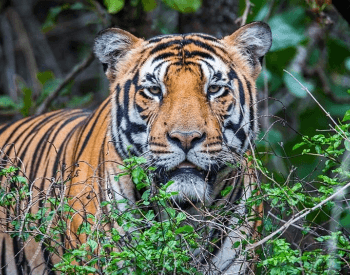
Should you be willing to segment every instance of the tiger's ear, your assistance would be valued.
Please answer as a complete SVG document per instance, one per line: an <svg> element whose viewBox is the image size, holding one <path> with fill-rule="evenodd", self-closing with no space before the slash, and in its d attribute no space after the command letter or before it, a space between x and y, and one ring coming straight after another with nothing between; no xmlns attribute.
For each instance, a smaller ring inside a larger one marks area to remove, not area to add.
<svg viewBox="0 0 350 275"><path fill-rule="evenodd" d="M116 68L116 64L120 58L126 54L130 50L134 47L136 43L143 40L138 38L126 31L116 28L109 28L99 32L94 42L94 52L96 56L102 63L104 67L105 72L109 78L113 72Z"/></svg>
<svg viewBox="0 0 350 275"><path fill-rule="evenodd" d="M232 34L223 38L223 42L230 48L232 47L238 50L239 53L243 56L251 70L253 76L257 77L261 70L261 66L264 55L268 52L272 44L272 34L269 25L263 22L254 22L243 26Z"/></svg>

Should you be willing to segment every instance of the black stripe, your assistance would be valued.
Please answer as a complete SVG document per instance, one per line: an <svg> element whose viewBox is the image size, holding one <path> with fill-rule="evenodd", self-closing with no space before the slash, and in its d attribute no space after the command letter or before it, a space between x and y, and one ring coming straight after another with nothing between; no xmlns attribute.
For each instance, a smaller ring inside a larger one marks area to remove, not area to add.
<svg viewBox="0 0 350 275"><path fill-rule="evenodd" d="M250 100L249 112L250 112L249 116L250 126L250 130L254 132L255 128L255 119L254 104L253 95L252 97L251 83L247 80L245 76L244 75L244 79L245 79L249 94Z"/></svg>
<svg viewBox="0 0 350 275"><path fill-rule="evenodd" d="M30 169L29 179L32 181L37 173L42 160L42 156L46 147L47 147L47 142L45 142L45 141L49 135L50 135L57 125L53 124L45 133L37 143L37 145L34 151L36 155L36 157L32 156L31 164ZM26 148L23 152L24 156L28 148L30 148L32 142L35 136L33 136L33 137L29 143L27 144ZM42 167L39 168L42 169ZM24 158L19 158L22 159Z"/></svg>
<svg viewBox="0 0 350 275"><path fill-rule="evenodd" d="M100 118L101 114L104 110L106 106L109 102L107 100L104 105L97 114L96 111L91 117L95 118L95 119L92 126L91 126L89 131L87 135L84 140L83 144L77 156L76 160L80 160L79 159L87 144L90 139L90 137L95 130L96 132L96 129L95 128L97 123L100 122ZM88 123L87 123L86 126L90 124ZM105 117L104 120L106 119Z"/></svg>
<svg viewBox="0 0 350 275"><path fill-rule="evenodd" d="M2 243L1 260L0 266L1 274L3 275L7 275L6 256L6 243L5 238L3 238Z"/></svg>
<svg viewBox="0 0 350 275"><path fill-rule="evenodd" d="M184 40L182 44L185 46L185 45L194 44L199 47L203 48L215 54L216 54L216 50L212 47L206 43L202 42L198 40L189 39L185 39L187 40Z"/></svg>
<svg viewBox="0 0 350 275"><path fill-rule="evenodd" d="M162 40L174 37L176 35L158 35L160 36L156 36L148 40L148 41L150 44L155 43L157 43L161 41Z"/></svg>
<svg viewBox="0 0 350 275"><path fill-rule="evenodd" d="M153 59L152 64L156 62L156 61L163 60L169 57L178 56L173 53L163 53L165 54L161 54L156 57Z"/></svg>
<svg viewBox="0 0 350 275"><path fill-rule="evenodd" d="M43 253L43 257L45 261L46 269L48 271L47 274L49 275L53 275L57 274L52 270L54 268L54 264L53 264L51 259L52 257L53 252L49 252L46 248L45 244L43 243L41 248Z"/></svg>
<svg viewBox="0 0 350 275"><path fill-rule="evenodd" d="M51 175L56 175L58 168L59 164L61 161L65 162L66 156L66 146L70 141L74 133L81 127L82 127L85 121L82 121L73 128L66 136L64 141L61 145L57 153L57 155L55 159L55 162L52 169ZM65 181L64 176L64 171L62 171L62 177ZM60 156L64 155L63 156L63 157ZM70 160L72 159L71 157Z"/></svg>
<svg viewBox="0 0 350 275"><path fill-rule="evenodd" d="M182 40L175 39L177 40L173 40L165 43L162 43L158 45L151 50L150 55L151 55L157 52L165 49L173 45L177 44L182 45L180 44L184 41Z"/></svg>
<svg viewBox="0 0 350 275"><path fill-rule="evenodd" d="M206 59L214 60L214 58L209 54L204 52L198 51L194 51L188 52L190 51L185 51L185 57L189 57L188 58L199 56Z"/></svg>
<svg viewBox="0 0 350 275"><path fill-rule="evenodd" d="M49 141L53 144L59 134L61 134L61 132L64 128L68 124L73 121L77 119L83 117L81 116L86 116L86 117L91 113L89 112L83 112L79 114L68 119L60 126L60 130L56 131L55 135L53 136L52 140ZM50 150L50 148L47 152L46 157L45 155L45 160L47 160L49 156Z"/></svg>

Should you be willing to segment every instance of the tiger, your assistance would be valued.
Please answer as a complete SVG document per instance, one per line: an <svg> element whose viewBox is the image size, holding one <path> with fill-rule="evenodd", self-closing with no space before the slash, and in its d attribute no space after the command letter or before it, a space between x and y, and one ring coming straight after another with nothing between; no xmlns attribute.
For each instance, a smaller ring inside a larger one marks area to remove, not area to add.
<svg viewBox="0 0 350 275"><path fill-rule="evenodd" d="M59 110L40 115L28 117L0 127L0 160L2 165L10 161L18 164L27 177L34 197L40 192L50 189L53 182L59 183L66 182L65 195L71 198L70 205L75 211L95 214L101 211L100 202L109 199L108 192L117 200L126 198L129 202L135 202L141 197L129 177L121 177L117 182L114 176L121 172L120 164L131 155L142 156L156 169L153 180L158 186L172 180L167 192L176 192L172 199L178 205L187 211L202 201L214 205L218 198L223 199L221 191L231 185L231 192L224 197L231 203L239 202L244 215L244 202L251 194L251 180L245 176L238 176L238 170L226 163L244 163L243 156L253 145L259 128L258 123L256 80L262 68L262 62L272 43L272 35L269 26L262 22L254 22L241 27L230 35L219 39L207 34L198 33L162 35L145 40L119 28L108 28L98 34L94 42L94 53L101 63L109 81L110 95L96 110ZM46 251L44 246L30 239L24 243L6 234L6 225L1 222L0 265L2 274L56 274L52 269L57 259ZM243 257L232 246L232 242L242 238L233 232L222 243L214 254L212 263L219 274L243 274L250 271ZM83 215L75 215L68 225L71 235L65 242L72 246L85 240L73 237L83 220ZM37 211L41 205L33 202L32 211ZM1 209L1 218L2 222L6 218L6 210ZM253 224L246 231L251 234L252 228L257 226ZM257 216L262 210L259 205ZM120 204L120 208L125 208L125 204Z"/></svg>

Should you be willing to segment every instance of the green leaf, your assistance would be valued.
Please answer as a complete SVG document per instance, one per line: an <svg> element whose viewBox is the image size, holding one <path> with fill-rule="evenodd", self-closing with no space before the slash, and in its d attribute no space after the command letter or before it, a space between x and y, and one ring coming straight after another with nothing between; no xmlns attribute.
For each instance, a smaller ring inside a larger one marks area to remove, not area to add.
<svg viewBox="0 0 350 275"><path fill-rule="evenodd" d="M344 143L344 145L347 151L350 151L350 142L347 140L345 140Z"/></svg>
<svg viewBox="0 0 350 275"><path fill-rule="evenodd" d="M268 23L271 28L273 40L272 46L270 51L275 51L284 49L290 47L294 47L304 40L306 37L304 34L305 27L298 23L305 17L305 14L303 8L298 8L287 12L279 14L271 18Z"/></svg>
<svg viewBox="0 0 350 275"><path fill-rule="evenodd" d="M232 186L228 186L223 190L221 192L222 197L224 197L230 193L233 188Z"/></svg>
<svg viewBox="0 0 350 275"><path fill-rule="evenodd" d="M112 14L115 14L119 12L124 6L124 0L104 0L104 3L107 8L107 11Z"/></svg>
<svg viewBox="0 0 350 275"><path fill-rule="evenodd" d="M148 12L154 9L155 7L156 9L157 4L155 0L142 0L142 3L144 11Z"/></svg>
<svg viewBox="0 0 350 275"><path fill-rule="evenodd" d="M15 109L16 107L16 103L8 96L0 96L0 109Z"/></svg>
<svg viewBox="0 0 350 275"><path fill-rule="evenodd" d="M145 214L146 219L150 221L154 219L155 215L153 211L151 210L149 210L146 215Z"/></svg>
<svg viewBox="0 0 350 275"><path fill-rule="evenodd" d="M238 241L233 244L233 248L238 248L240 245L240 241Z"/></svg>
<svg viewBox="0 0 350 275"><path fill-rule="evenodd" d="M350 110L347 110L342 121L342 122L350 120Z"/></svg>
<svg viewBox="0 0 350 275"><path fill-rule="evenodd" d="M183 13L192 13L198 10L200 7L202 3L202 1L200 0L190 0L192 1L184 0L163 0L163 2L173 9Z"/></svg>
<svg viewBox="0 0 350 275"><path fill-rule="evenodd" d="M60 12L64 9L62 6L60 6L56 7L50 8L49 12L45 21L42 26L42 32L45 33L49 31L55 27L56 23L57 16L58 16Z"/></svg>
<svg viewBox="0 0 350 275"><path fill-rule="evenodd" d="M177 215L176 220L179 222L185 220L187 217L183 212L181 212Z"/></svg>
<svg viewBox="0 0 350 275"><path fill-rule="evenodd" d="M194 231L193 227L189 225L185 225L185 226L178 228L175 232L175 234L178 234L183 232L188 233L190 233Z"/></svg>
<svg viewBox="0 0 350 275"><path fill-rule="evenodd" d="M29 116L31 107L33 102L32 97L32 90L29 88L24 86L22 89L21 89L24 95L23 96L23 102L24 104L21 110L22 115L25 116Z"/></svg>
<svg viewBox="0 0 350 275"><path fill-rule="evenodd" d="M37 73L37 76L36 76L40 83L43 85L49 80L54 79L54 75L52 71L43 71L45 72L41 72Z"/></svg>
<svg viewBox="0 0 350 275"><path fill-rule="evenodd" d="M93 251L97 248L97 244L98 245L96 241L89 239L87 242L89 246L90 246L92 251Z"/></svg>
<svg viewBox="0 0 350 275"><path fill-rule="evenodd" d="M302 146L306 144L305 142L300 142L302 143L298 143L293 146L292 150L295 150Z"/></svg>

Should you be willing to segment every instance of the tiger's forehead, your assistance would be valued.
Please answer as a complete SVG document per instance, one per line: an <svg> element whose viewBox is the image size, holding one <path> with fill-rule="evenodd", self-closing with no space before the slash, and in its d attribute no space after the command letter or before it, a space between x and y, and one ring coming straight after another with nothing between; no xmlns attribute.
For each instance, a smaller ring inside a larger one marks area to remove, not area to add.
<svg viewBox="0 0 350 275"><path fill-rule="evenodd" d="M180 68L197 66L201 71L200 75L204 75L208 79L209 79L218 72L222 73L229 70L228 64L231 63L228 55L225 49L225 45L221 43L219 39L205 34L198 33L179 35L164 35L155 37L144 42L144 53L148 58L141 62L140 71L141 80L142 78L144 83L152 79L151 83L160 82L164 79L162 78L169 73L169 68L176 66Z"/></svg>

